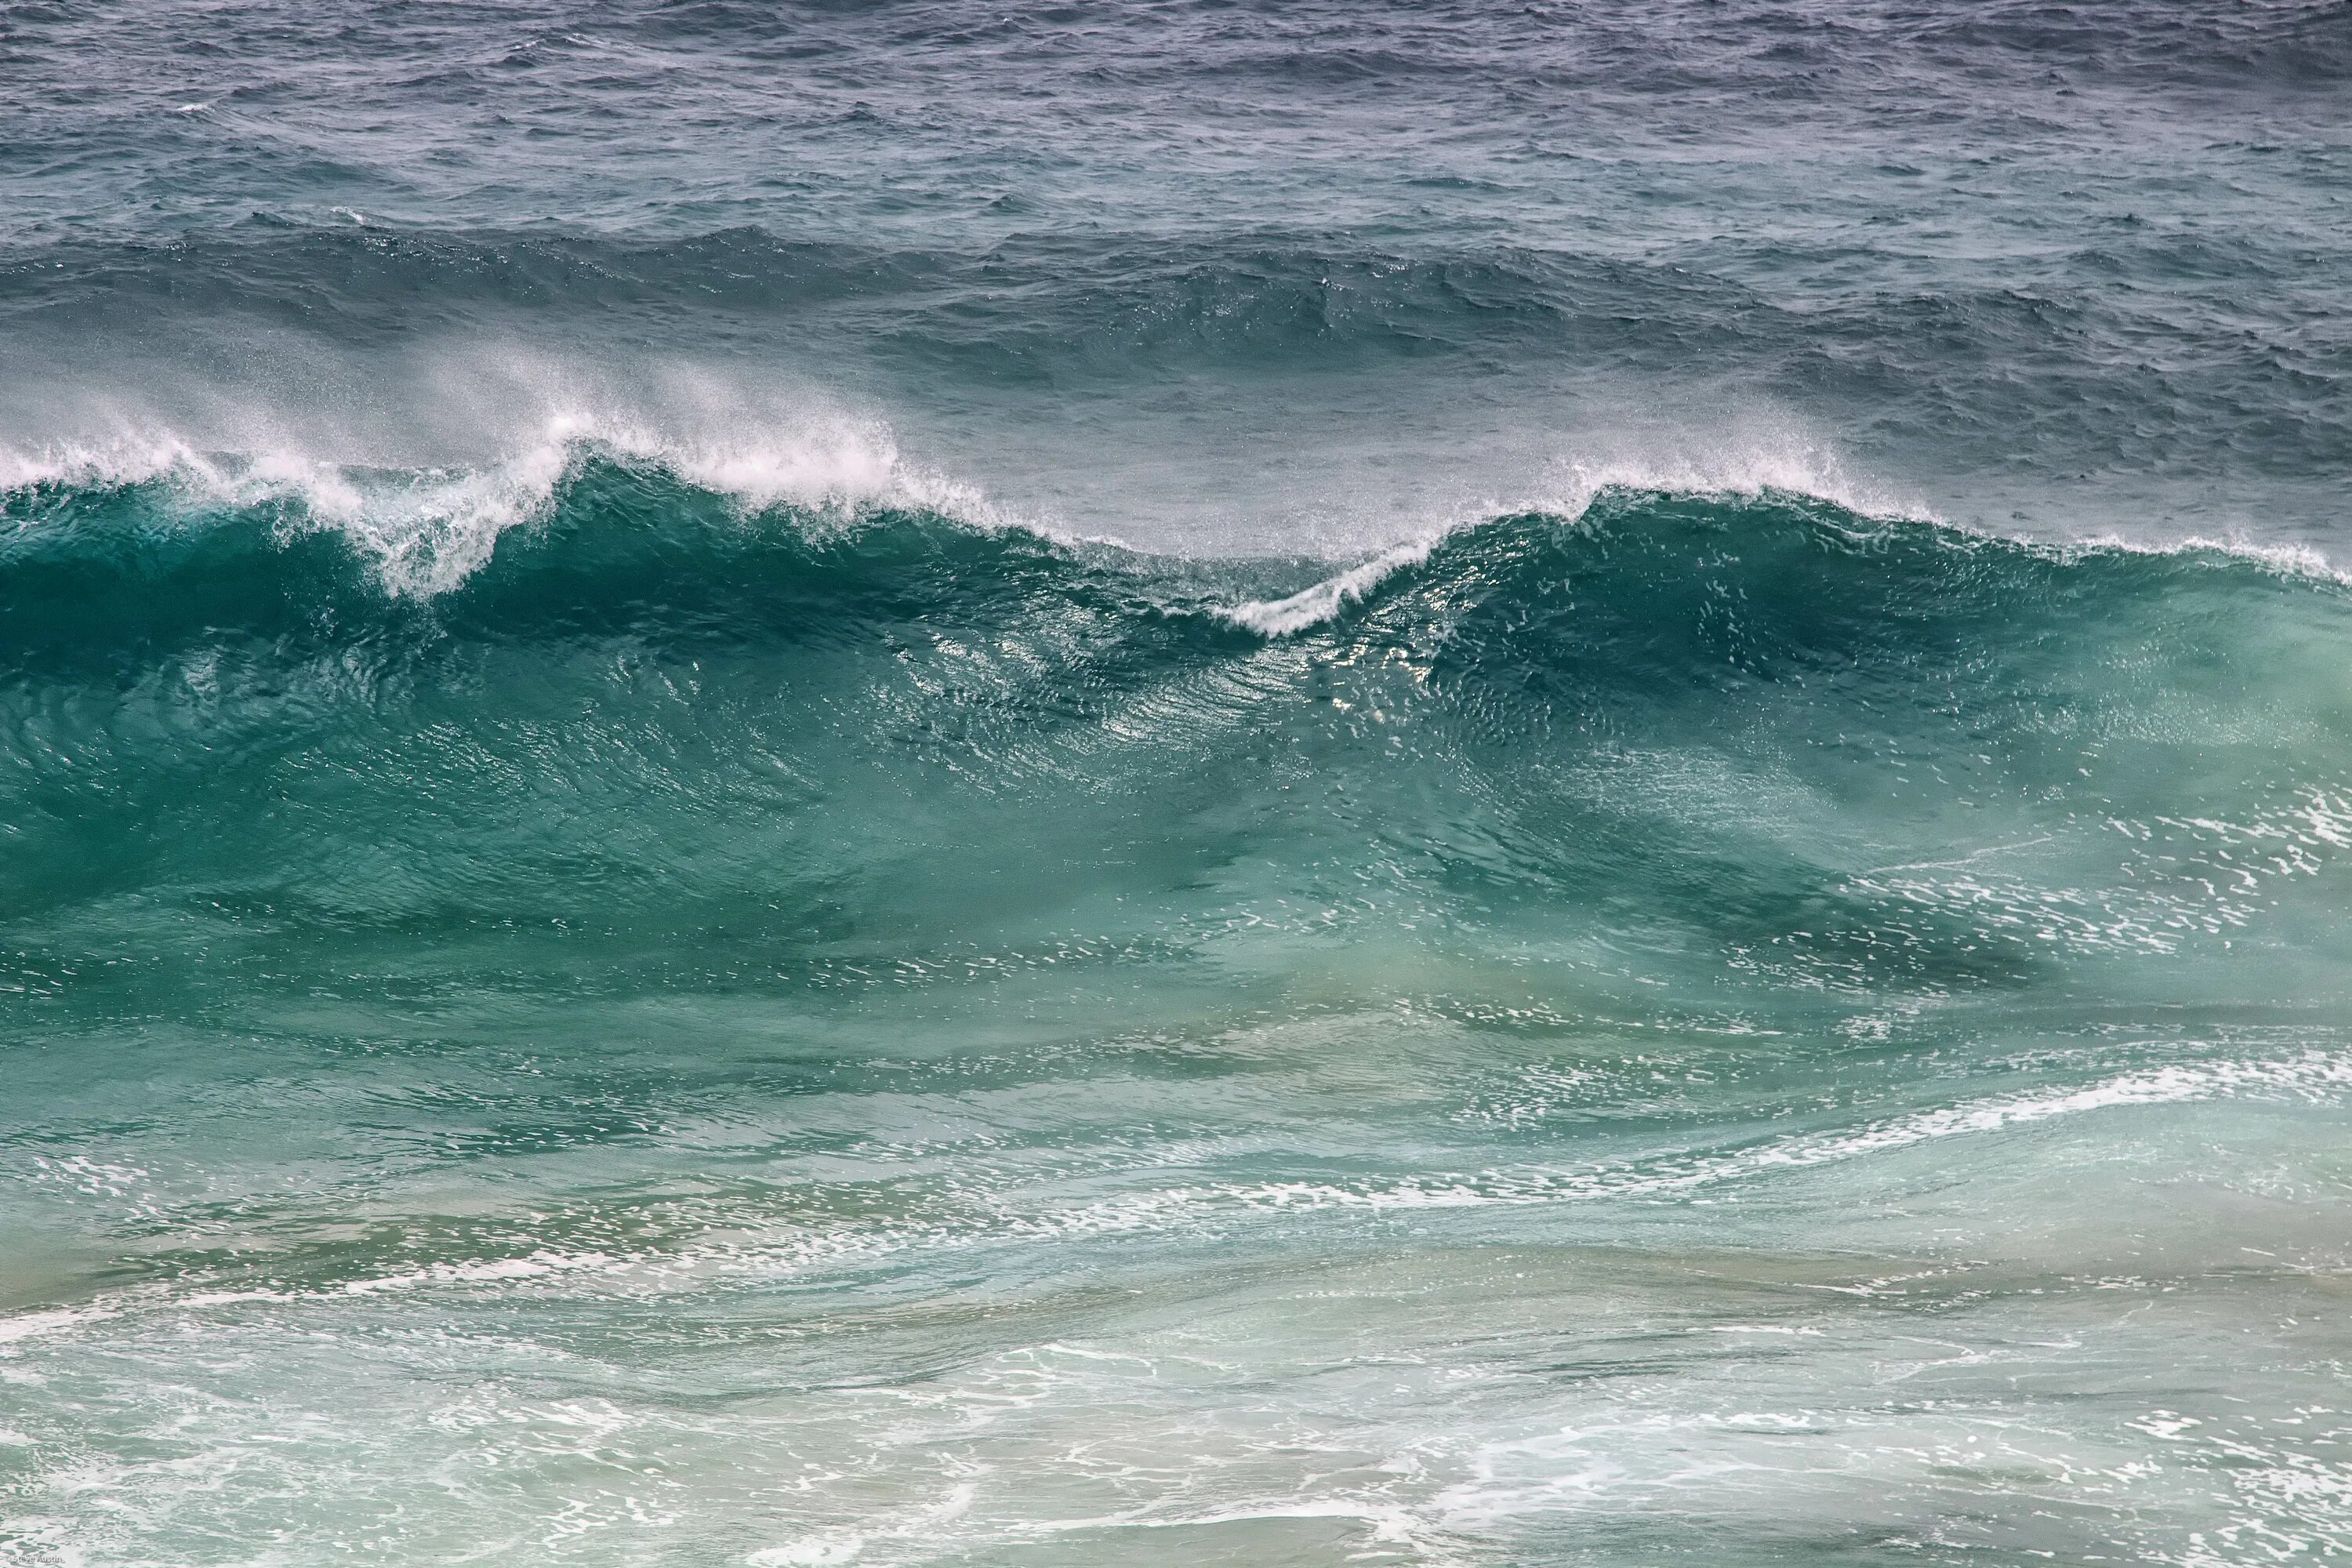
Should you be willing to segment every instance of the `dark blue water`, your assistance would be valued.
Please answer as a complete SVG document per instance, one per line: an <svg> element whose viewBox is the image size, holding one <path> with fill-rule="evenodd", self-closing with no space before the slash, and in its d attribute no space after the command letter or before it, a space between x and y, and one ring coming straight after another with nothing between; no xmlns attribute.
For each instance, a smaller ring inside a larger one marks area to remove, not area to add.
<svg viewBox="0 0 2352 1568"><path fill-rule="evenodd" d="M1560 1564L2321 1561L2352 1551L2346 1102L2352 1094L2352 10L2342 5L1720 5L1614 6L0 6L0 1563Z"/></svg>

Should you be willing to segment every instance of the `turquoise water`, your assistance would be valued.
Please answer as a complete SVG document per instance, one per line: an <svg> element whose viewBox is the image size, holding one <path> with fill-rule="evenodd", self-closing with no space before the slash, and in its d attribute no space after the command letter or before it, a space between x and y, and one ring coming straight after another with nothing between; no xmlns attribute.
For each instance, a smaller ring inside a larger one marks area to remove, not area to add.
<svg viewBox="0 0 2352 1568"><path fill-rule="evenodd" d="M8 14L0 425L0 1564L1571 1564L2312 1561L2352 1552L2345 1110L2352 1090L2352 593L2337 572L2347 450L2343 9L1723 6L1575 14L1293 9L231 8L197 33L148 12Z"/></svg>

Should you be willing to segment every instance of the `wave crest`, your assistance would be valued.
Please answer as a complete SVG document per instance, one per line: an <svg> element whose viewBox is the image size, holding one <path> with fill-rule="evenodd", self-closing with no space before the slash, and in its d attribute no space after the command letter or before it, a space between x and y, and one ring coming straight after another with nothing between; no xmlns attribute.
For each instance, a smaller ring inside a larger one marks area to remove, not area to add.
<svg viewBox="0 0 2352 1568"><path fill-rule="evenodd" d="M94 493L148 490L155 510L188 525L266 509L287 534L330 529L348 542L394 597L432 598L456 589L488 563L509 529L546 519L566 483L597 462L652 468L751 511L785 507L845 521L880 507L919 510L988 528L1004 521L977 489L907 463L887 426L874 421L834 419L726 437L683 437L630 418L570 411L550 416L539 439L492 463L473 467L384 468L332 461L293 447L243 453L211 451L171 430L0 452L0 507L24 528Z"/></svg>

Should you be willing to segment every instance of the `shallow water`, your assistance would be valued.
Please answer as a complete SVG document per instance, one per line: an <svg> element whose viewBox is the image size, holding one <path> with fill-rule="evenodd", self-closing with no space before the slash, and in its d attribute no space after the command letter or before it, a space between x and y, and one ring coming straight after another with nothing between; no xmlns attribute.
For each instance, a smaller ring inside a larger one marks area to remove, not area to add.
<svg viewBox="0 0 2352 1568"><path fill-rule="evenodd" d="M2346 1407L2352 596L2344 584L2348 19L2343 8L1530 8L419 7L0 15L0 1563L2255 1563L2352 1552Z"/></svg>

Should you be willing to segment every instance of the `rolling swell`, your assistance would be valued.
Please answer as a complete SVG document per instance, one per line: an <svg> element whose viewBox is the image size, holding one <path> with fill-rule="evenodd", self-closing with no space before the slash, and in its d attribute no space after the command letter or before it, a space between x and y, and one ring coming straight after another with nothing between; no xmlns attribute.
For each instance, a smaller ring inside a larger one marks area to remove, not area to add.
<svg viewBox="0 0 2352 1568"><path fill-rule="evenodd" d="M114 648L128 658L229 637L371 637L398 630L463 639L619 636L784 641L923 622L1003 630L1085 619L1106 645L1147 623L1215 622L1246 637L1199 633L1191 645L1212 658L1270 640L1409 649L1449 671L1502 672L1526 689L1559 693L1621 681L1891 682L2031 649L2207 644L2202 657L2231 668L2256 653L2221 646L2213 626L2271 612L2326 621L2344 601L2340 582L2316 556L2199 543L2157 551L2104 542L2060 547L1858 513L1834 501L1787 491L1686 492L1612 485L1569 514L1535 510L1496 516L1336 574L1306 558L1192 562L977 521L906 496L772 501L708 487L657 462L576 448L545 494L442 519L438 538L394 540L289 486L228 500L171 479L50 479L0 495L0 631L16 663Z"/></svg>
<svg viewBox="0 0 2352 1568"><path fill-rule="evenodd" d="M2270 911L2346 844L2344 748L2352 722L2331 662L2352 608L2333 579L2221 551L2054 550L1859 514L1804 495L1603 490L1580 514L1497 516L1318 590L1311 562L1184 563L974 524L910 504L751 506L648 462L578 457L531 518L505 524L467 575L432 595L387 584L385 562L293 497L207 511L157 483L23 492L0 575L0 649L18 839L5 876L17 910L63 920L120 898L184 909L222 942L388 943L426 972L586 964L616 985L698 988L751 968L790 988L864 990L897 963L973 973L1074 930L1149 964L1194 963L1264 899L1321 908L1300 941L1423 923L1581 963L1629 944L1682 984L1915 990L2034 987L2105 962L2291 939ZM586 888L605 889L609 919L553 951L528 936Z"/></svg>

